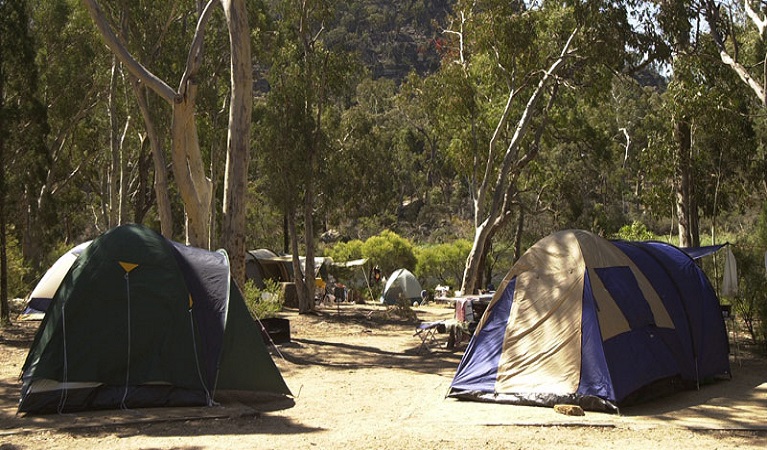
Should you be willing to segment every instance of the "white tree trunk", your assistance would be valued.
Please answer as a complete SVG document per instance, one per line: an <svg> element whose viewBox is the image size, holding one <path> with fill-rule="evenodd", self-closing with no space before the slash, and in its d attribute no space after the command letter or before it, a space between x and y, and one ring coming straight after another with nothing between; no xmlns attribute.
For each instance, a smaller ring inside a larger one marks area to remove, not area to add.
<svg viewBox="0 0 767 450"><path fill-rule="evenodd" d="M252 105L252 88L253 82L250 37L245 0L222 0L229 31L231 58L231 95L225 181L222 234L224 247L229 254L232 273L236 281L241 285L245 283L246 225L246 206L250 144Z"/></svg>
<svg viewBox="0 0 767 450"><path fill-rule="evenodd" d="M187 87L185 96L181 101L173 104L173 118L171 128L171 154L173 165L173 171L185 209L187 221L186 238L188 244L202 248L210 248L210 227L209 220L212 203L212 182L206 175L205 168L202 159L195 120L195 103L197 87L190 83Z"/></svg>

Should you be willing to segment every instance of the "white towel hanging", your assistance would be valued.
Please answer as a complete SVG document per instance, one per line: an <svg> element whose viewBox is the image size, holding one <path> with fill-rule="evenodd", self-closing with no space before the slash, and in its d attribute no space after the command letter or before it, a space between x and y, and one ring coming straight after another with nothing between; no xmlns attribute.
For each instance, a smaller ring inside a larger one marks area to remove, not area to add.
<svg viewBox="0 0 767 450"><path fill-rule="evenodd" d="M721 292L722 297L732 297L738 294L738 284L737 263L734 255L730 247L727 247L727 250L725 258L724 277Z"/></svg>

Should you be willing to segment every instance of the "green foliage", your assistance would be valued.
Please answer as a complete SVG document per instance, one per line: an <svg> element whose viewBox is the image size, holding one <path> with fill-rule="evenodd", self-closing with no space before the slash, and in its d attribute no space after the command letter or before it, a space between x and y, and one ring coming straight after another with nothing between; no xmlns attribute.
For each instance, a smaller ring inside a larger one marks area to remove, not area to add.
<svg viewBox="0 0 767 450"><path fill-rule="evenodd" d="M8 294L9 298L24 298L31 290L26 280L26 278L29 272L29 268L25 266L20 244L13 234L9 233L7 237L7 244L6 249L8 268Z"/></svg>
<svg viewBox="0 0 767 450"><path fill-rule="evenodd" d="M378 214L382 211L391 211L396 208L400 186L412 191L414 172L411 168L417 160L414 149L400 140L400 133L404 126L401 115L397 113L392 104L397 89L390 79L373 80L365 78L359 83L355 93L357 104L343 110L338 109L338 117L333 127L339 138L337 147L327 155L322 176L329 181L324 187L326 195L324 201L331 218ZM358 180L364 180L363 188Z"/></svg>
<svg viewBox="0 0 767 450"><path fill-rule="evenodd" d="M413 245L408 239L404 238L389 230L384 230L383 232L366 240L362 247L363 256L369 260L373 265L377 265L381 270L384 276L386 276L398 268L403 268L414 271L417 261Z"/></svg>
<svg viewBox="0 0 767 450"><path fill-rule="evenodd" d="M429 285L429 280L436 280L437 283L450 286L460 286L467 257L471 249L471 242L464 239L460 239L451 243L446 243L420 248L417 252L418 261L415 270L415 274L424 285Z"/></svg>
<svg viewBox="0 0 767 450"><path fill-rule="evenodd" d="M263 190L258 185L264 181L260 178L255 182L251 182L248 189L248 200L246 203L246 225L247 233L246 248L250 250L262 248L267 248L271 250L276 251L283 248L283 215L266 197Z"/></svg>
<svg viewBox="0 0 767 450"><path fill-rule="evenodd" d="M360 240L352 240L347 242L340 242L331 247L326 250L326 256L332 257L333 261L341 262L354 260L363 258L363 251L364 243Z"/></svg>
<svg viewBox="0 0 767 450"><path fill-rule="evenodd" d="M635 221L628 225L624 225L616 234L612 236L615 239L619 239L629 241L644 241L657 240L657 237L641 222Z"/></svg>
<svg viewBox="0 0 767 450"><path fill-rule="evenodd" d="M767 201L765 201L762 206L762 208L758 218L756 233L757 244L763 248L767 248Z"/></svg>
<svg viewBox="0 0 767 450"><path fill-rule="evenodd" d="M281 311L285 300L279 282L270 279L264 280L265 288L259 289L252 280L248 280L241 289L246 305L253 318L258 319L273 318Z"/></svg>
<svg viewBox="0 0 767 450"><path fill-rule="evenodd" d="M765 344L767 336L767 275L765 271L763 250L747 246L742 247L735 247L733 251L737 259L739 276L738 294L731 300L736 319L742 321L750 335L754 343L760 343Z"/></svg>

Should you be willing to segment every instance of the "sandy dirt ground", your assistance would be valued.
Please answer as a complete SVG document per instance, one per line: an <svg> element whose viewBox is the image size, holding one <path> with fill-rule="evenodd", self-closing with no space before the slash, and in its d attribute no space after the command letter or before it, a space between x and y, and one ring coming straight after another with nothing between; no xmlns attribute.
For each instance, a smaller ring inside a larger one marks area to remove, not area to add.
<svg viewBox="0 0 767 450"><path fill-rule="evenodd" d="M16 416L20 385L17 378L38 323L18 323L0 331L0 449L73 449L96 448L125 449L294 449L320 448L365 449L556 449L585 448L616 449L700 449L767 448L767 361L742 350L731 356L733 378L634 407L622 409L620 415L587 412L583 417L565 416L549 408L516 406L460 401L444 398L466 344L450 351L443 347L448 335L437 335L438 342L427 351L419 351L420 339L414 335L416 322L388 313L379 305L345 305L319 310L316 315L299 315L293 310L281 314L291 320L292 342L275 347L274 358L295 397L289 401L265 402L254 399L224 399L219 406L203 408L164 408L40 416ZM414 309L418 320L429 321L452 317L450 306L435 305Z"/></svg>

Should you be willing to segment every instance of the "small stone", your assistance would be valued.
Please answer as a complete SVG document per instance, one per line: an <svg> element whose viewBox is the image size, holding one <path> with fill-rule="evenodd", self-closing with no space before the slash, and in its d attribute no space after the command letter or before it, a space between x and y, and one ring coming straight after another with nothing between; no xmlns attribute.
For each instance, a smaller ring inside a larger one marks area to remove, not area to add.
<svg viewBox="0 0 767 450"><path fill-rule="evenodd" d="M574 405L559 404L554 406L555 412L565 415L572 416L585 416L585 412L580 406Z"/></svg>

